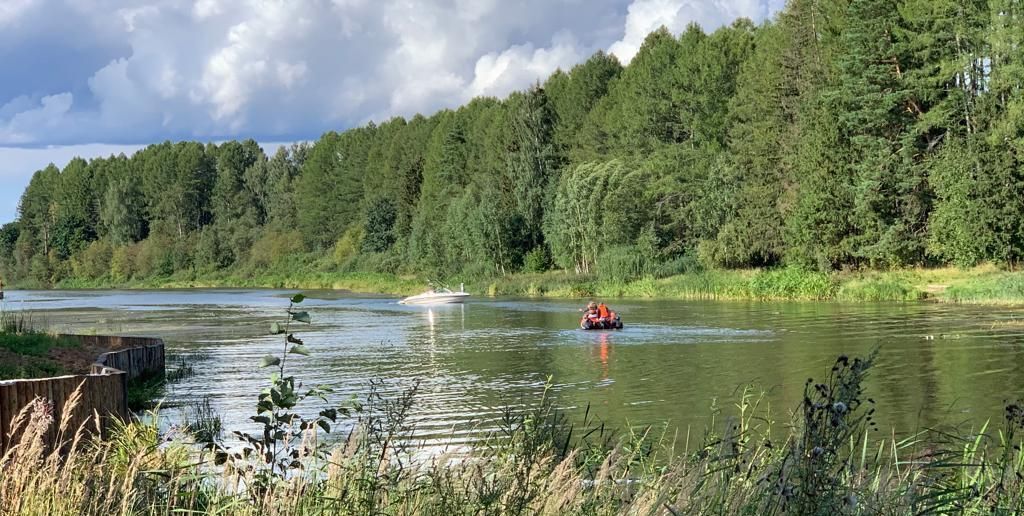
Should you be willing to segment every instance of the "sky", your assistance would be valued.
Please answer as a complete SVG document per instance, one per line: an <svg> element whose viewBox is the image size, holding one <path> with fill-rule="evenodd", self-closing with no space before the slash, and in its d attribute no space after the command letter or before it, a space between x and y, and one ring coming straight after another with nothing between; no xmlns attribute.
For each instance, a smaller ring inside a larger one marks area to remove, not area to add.
<svg viewBox="0 0 1024 516"><path fill-rule="evenodd" d="M628 63L648 33L663 25L677 34L693 21L710 31L741 16L760 22L782 8L784 0L103 0L0 0L0 224L15 219L18 199L32 174L52 162L61 168L74 156L89 158L132 152L150 143L168 140L217 141L250 138L263 142L314 140L326 130L340 130L369 122L456 107L479 95L502 97L603 50Z"/></svg>

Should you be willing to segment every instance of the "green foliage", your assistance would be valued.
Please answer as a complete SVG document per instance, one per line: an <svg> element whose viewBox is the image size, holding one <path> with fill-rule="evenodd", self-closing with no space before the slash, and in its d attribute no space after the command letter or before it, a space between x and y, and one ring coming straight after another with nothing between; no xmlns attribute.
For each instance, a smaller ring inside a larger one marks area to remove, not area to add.
<svg viewBox="0 0 1024 516"><path fill-rule="evenodd" d="M605 248L598 256L596 262L598 272L601 279L614 282L628 282L645 275L648 271L647 263L634 245L619 245Z"/></svg>
<svg viewBox="0 0 1024 516"><path fill-rule="evenodd" d="M126 245L141 240L145 235L147 228L147 224L141 191L136 176L128 176L111 182L103 198L100 213L101 220L106 234L115 245Z"/></svg>
<svg viewBox="0 0 1024 516"><path fill-rule="evenodd" d="M924 298L924 292L917 288L905 278L893 277L884 277L880 278L868 278L843 284L835 295L837 299L852 301L881 302L886 301L916 301Z"/></svg>
<svg viewBox="0 0 1024 516"><path fill-rule="evenodd" d="M524 258L524 262L523 271L529 273L538 273L543 272L549 269L551 264L551 258L547 247L539 246L530 251Z"/></svg>
<svg viewBox="0 0 1024 516"><path fill-rule="evenodd" d="M827 274L808 271L795 267L760 272L752 277L749 284L750 297L761 299L804 299L819 300L830 299L834 296L836 289L836 284Z"/></svg>
<svg viewBox="0 0 1024 516"><path fill-rule="evenodd" d="M0 380L49 377L67 373L61 364L50 356L51 349L76 348L80 347L79 343L72 339L60 338L31 328L31 321L21 312L0 312L0 363Z"/></svg>
<svg viewBox="0 0 1024 516"><path fill-rule="evenodd" d="M950 286L946 293L947 298L954 302L965 303L1008 303L1017 305L1024 304L1024 276L1019 273L1002 273L967 283Z"/></svg>
<svg viewBox="0 0 1024 516"><path fill-rule="evenodd" d="M551 246L553 258L559 266L584 274L596 272L595 266L599 255L606 247L633 243L648 219L649 206L645 206L643 190L646 183L645 174L618 160L604 163L585 164L565 172L561 177L551 209L545 222L545 235Z"/></svg>
<svg viewBox="0 0 1024 516"><path fill-rule="evenodd" d="M110 276L113 281L119 283L123 283L134 277L136 273L135 264L135 255L136 247L132 246L116 247L113 251L110 264Z"/></svg>
<svg viewBox="0 0 1024 516"><path fill-rule="evenodd" d="M109 247L111 282L268 276L280 281L305 264L307 278L336 270L490 279L520 271L542 271L553 265L580 274L605 276L606 284L644 276L663 277L698 264L703 268L795 267L820 271L994 262L1011 268L1024 259L1024 166L1024 57L1024 15L1018 0L790 0L776 18L759 25L741 19L707 34L695 23L676 35L663 27L649 34L628 65L603 52L503 99L477 97L458 109L389 120L322 135L316 142L282 148L269 159L254 141L158 143L134 154L46 167L35 174L22 195L16 226L5 227L0 238L0 273L21 284L101 282L99 263ZM320 253L307 263L285 258Z"/></svg>
<svg viewBox="0 0 1024 516"><path fill-rule="evenodd" d="M255 470L251 495L254 500L304 471L309 460L325 459L325 446L314 437L321 429L328 434L339 415L350 416L349 406L330 406L327 396L333 392L328 388L319 386L306 389L296 377L286 374L286 366L292 355L307 356L311 353L304 343L292 330L292 322L311 324L311 318L308 312L296 310L296 306L304 301L305 296L300 293L291 297L285 319L272 325L270 333L281 336L283 346L280 355L267 355L261 359L260 367L275 367L278 371L270 375L270 385L259 393L256 412L250 419L263 427L261 433L233 432L244 444L241 450L230 449L217 439L215 434L207 436L206 445L214 454L219 465L229 461L235 469ZM299 414L297 407L306 400L318 399L327 407L311 418Z"/></svg>
<svg viewBox="0 0 1024 516"><path fill-rule="evenodd" d="M71 259L72 271L75 276L81 278L96 279L104 277L111 272L111 266L113 255L113 247L106 241L102 240L98 240L93 242Z"/></svg>
<svg viewBox="0 0 1024 516"><path fill-rule="evenodd" d="M380 197L368 210L364 227L364 236L362 240L361 249L366 252L377 253L388 251L395 241L395 227L397 212L392 200Z"/></svg>
<svg viewBox="0 0 1024 516"><path fill-rule="evenodd" d="M17 275L17 260L16 255L17 245L20 235L20 231L17 221L0 225L0 278L9 278Z"/></svg>
<svg viewBox="0 0 1024 516"><path fill-rule="evenodd" d="M290 256L300 253L303 248L302 235L297 231L268 231L262 234L259 239L254 242L249 252L249 266L260 269L269 268Z"/></svg>

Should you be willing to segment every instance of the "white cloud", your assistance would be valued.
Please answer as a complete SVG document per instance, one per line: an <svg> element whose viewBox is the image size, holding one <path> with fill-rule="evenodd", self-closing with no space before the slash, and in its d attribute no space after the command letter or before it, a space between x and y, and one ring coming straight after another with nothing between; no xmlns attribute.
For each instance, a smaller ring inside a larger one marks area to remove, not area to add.
<svg viewBox="0 0 1024 516"><path fill-rule="evenodd" d="M609 47L609 52L617 56L622 63L630 62L639 49L648 34L662 26L666 27L673 33L680 33L691 23L696 23L709 31L741 17L762 20L781 7L782 0L635 0L629 5L624 36Z"/></svg>
<svg viewBox="0 0 1024 516"><path fill-rule="evenodd" d="M19 18L35 4L37 0L3 0L0 4L0 27L16 22Z"/></svg>
<svg viewBox="0 0 1024 516"><path fill-rule="evenodd" d="M477 60L474 71L474 78L467 91L469 98L482 95L502 97L535 81L542 81L557 69L567 69L586 58L578 44L571 35L563 34L556 37L549 48L535 48L530 44L514 46L500 53L488 53Z"/></svg>
<svg viewBox="0 0 1024 516"><path fill-rule="evenodd" d="M16 144L27 143L32 143L32 132L41 129L52 129L62 122L72 105L73 97L71 93L62 93L43 97L38 104L13 115L5 127L0 126L0 141Z"/></svg>
<svg viewBox="0 0 1024 516"><path fill-rule="evenodd" d="M164 139L257 137L261 139L314 137L327 129L342 129L361 122L457 106L475 95L503 96L550 74L555 68L568 68L597 50L609 48L623 59L631 58L647 33L663 23L678 33L691 20L712 29L740 15L761 19L784 0L525 0L516 3L493 0L408 0L379 2L359 0L0 0L0 31L0 48L12 49L3 62L25 64L4 69L0 93L0 145L37 145L95 142L145 143ZM48 63L42 69L29 63Z"/></svg>

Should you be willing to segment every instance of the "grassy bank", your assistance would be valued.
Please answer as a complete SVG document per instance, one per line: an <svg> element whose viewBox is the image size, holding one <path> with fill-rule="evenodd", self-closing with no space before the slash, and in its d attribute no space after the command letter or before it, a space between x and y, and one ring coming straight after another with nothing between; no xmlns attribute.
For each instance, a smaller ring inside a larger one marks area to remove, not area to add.
<svg viewBox="0 0 1024 516"><path fill-rule="evenodd" d="M57 359L61 351L76 350L82 346L76 340L57 337L35 329L30 314L23 312L11 312L0 309L0 380L27 378L39 378L60 375L68 373L67 361Z"/></svg>
<svg viewBox="0 0 1024 516"><path fill-rule="evenodd" d="M194 444L185 433L168 442L153 425L127 424L106 441L77 440L75 430L48 418L46 407L38 406L20 422L25 431L17 448L0 458L0 514L168 514L172 513L279 514L571 514L602 515L625 514L1019 514L1024 508L1024 456L1020 449L1024 413L1018 405L1009 406L1003 421L979 427L925 431L900 440L873 431L872 415L877 408L860 388L872 361L840 357L819 384L808 380L805 399L785 422L748 389L706 431L671 436L655 428L633 428L613 436L596 421L571 426L546 397L532 409L507 412L490 438L475 445L424 455L407 444L415 441L407 418L416 398L380 399L355 417L353 430L337 445L316 452L315 424L294 452L302 467L274 474L253 457L223 457ZM52 427L70 443L64 456L44 450L39 437Z"/></svg>
<svg viewBox="0 0 1024 516"><path fill-rule="evenodd" d="M25 378L38 378L68 374L67 365L54 357L54 353L61 350L76 349L80 347L77 341L70 339L65 339L39 332L21 333L10 333L0 329L0 380L5 380Z"/></svg>
<svg viewBox="0 0 1024 516"><path fill-rule="evenodd" d="M413 275L401 276L390 274L363 272L296 271L261 271L246 273L180 274L122 281L116 281L106 277L86 280L76 279L62 281L55 287L73 289L97 289L118 288L141 289L178 288L261 288L345 290L354 292L405 295L421 292L427 283ZM18 285L29 287L33 285Z"/></svg>
<svg viewBox="0 0 1024 516"><path fill-rule="evenodd" d="M561 272L515 275L490 281L486 294L534 297L576 297L680 299L869 301L910 301L923 300L1002 304L1024 304L1024 273L1000 271L994 267L987 266L966 270L950 268L822 273L790 268L759 270L706 270L656 279L651 277L625 282L613 282Z"/></svg>
<svg viewBox="0 0 1024 516"><path fill-rule="evenodd" d="M869 301L908 301L925 300L941 302L989 304L1024 304L1024 272L1010 272L988 265L968 269L946 268L881 271L851 271L823 273L792 268L734 270L701 270L661 278L649 277L631 280L608 280L595 275L581 275L560 271L513 274L501 277L455 277L445 279L450 284L465 283L469 291L477 295L564 298L636 298L669 299ZM65 280L57 286L64 288L210 288L225 287L327 289L396 295L408 295L421 292L427 283L426 276L365 272L335 272L318 269L314 262L305 266L207 274L183 274L117 282L106 277L92 280Z"/></svg>

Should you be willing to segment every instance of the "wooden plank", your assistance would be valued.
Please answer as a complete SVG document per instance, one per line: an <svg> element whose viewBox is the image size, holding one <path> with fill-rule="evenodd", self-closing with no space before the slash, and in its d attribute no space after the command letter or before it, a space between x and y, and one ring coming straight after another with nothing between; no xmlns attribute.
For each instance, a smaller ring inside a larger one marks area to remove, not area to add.
<svg viewBox="0 0 1024 516"><path fill-rule="evenodd" d="M27 391L24 387L23 382L17 381L12 386L15 393L14 416L11 420L11 435L12 445L16 445L19 441L21 432L15 427L15 421L17 417L21 412L25 405L25 398L27 395Z"/></svg>
<svg viewBox="0 0 1024 516"><path fill-rule="evenodd" d="M100 426L99 430L102 437L107 438L107 433L105 432L106 424L105 398L106 393L105 389L108 376L96 376L92 377L95 384L94 389L96 395L93 416L95 425L95 418L99 416L100 422Z"/></svg>
<svg viewBox="0 0 1024 516"><path fill-rule="evenodd" d="M119 389L121 398L120 409L123 419L127 420L132 416L128 404L128 393L127 395L128 378L126 373L119 374L120 380L120 384Z"/></svg>
<svg viewBox="0 0 1024 516"><path fill-rule="evenodd" d="M54 446L59 447L61 443L59 442L61 438L60 431L60 423L63 412L63 406L66 400L65 380L61 378L56 378L52 380L52 393L54 422L53 426L54 436Z"/></svg>
<svg viewBox="0 0 1024 516"><path fill-rule="evenodd" d="M54 387L55 379L47 379L42 386L45 390L45 399L51 408L50 412L51 416L55 416L56 412L54 398ZM47 430L47 438L48 446L51 450L57 439L57 434L56 427L59 421L54 418L51 422Z"/></svg>
<svg viewBox="0 0 1024 516"><path fill-rule="evenodd" d="M2 395L4 400L5 408L5 412L2 416L2 421L0 421L0 429L3 433L6 446L11 446L12 444L9 434L11 430L11 424L16 413L16 387L12 384L8 384L3 387Z"/></svg>
<svg viewBox="0 0 1024 516"><path fill-rule="evenodd" d="M29 391L24 381L15 382L15 387L17 394L17 399L16 410L18 414L25 408L28 403L28 399Z"/></svg>
<svg viewBox="0 0 1024 516"><path fill-rule="evenodd" d="M82 381L82 377L76 376L71 381L69 392L69 396L74 394L75 392L79 392L79 398L69 415L68 435L68 439L73 440L75 435L82 423L83 418L82 415L84 411L84 405L88 403L85 393L86 388Z"/></svg>
<svg viewBox="0 0 1024 516"><path fill-rule="evenodd" d="M0 385L0 455L8 450L9 442L7 435L11 408L11 404L8 398L9 385Z"/></svg>
<svg viewBox="0 0 1024 516"><path fill-rule="evenodd" d="M83 377L76 377L73 389L79 392L79 400L72 413L74 426L73 431L77 432L80 427L85 423L87 408L90 403L88 393L88 384Z"/></svg>
<svg viewBox="0 0 1024 516"><path fill-rule="evenodd" d="M89 420L88 424L90 429L90 431L95 430L95 416L99 402L100 395L97 383L98 383L97 379L102 377L88 377L87 389L89 402L88 404L86 416Z"/></svg>

